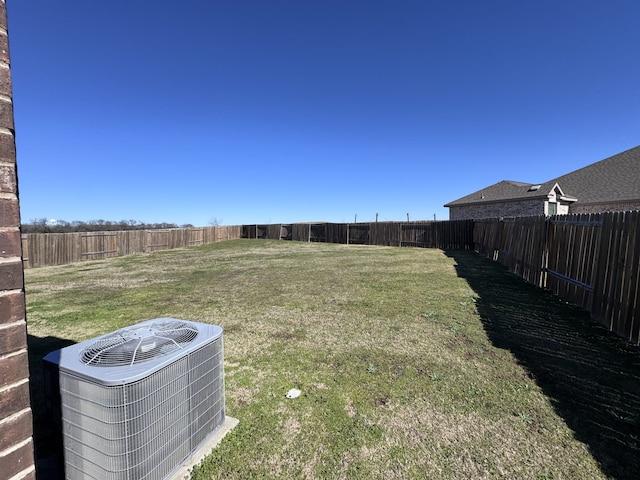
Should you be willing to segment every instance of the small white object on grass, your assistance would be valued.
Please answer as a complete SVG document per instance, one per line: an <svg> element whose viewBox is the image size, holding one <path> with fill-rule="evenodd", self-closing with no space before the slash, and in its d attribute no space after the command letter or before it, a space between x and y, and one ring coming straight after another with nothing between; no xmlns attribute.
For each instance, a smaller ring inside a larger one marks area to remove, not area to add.
<svg viewBox="0 0 640 480"><path fill-rule="evenodd" d="M286 395L286 398L292 399L296 398L300 396L302 392L299 389L293 388L289 390Z"/></svg>

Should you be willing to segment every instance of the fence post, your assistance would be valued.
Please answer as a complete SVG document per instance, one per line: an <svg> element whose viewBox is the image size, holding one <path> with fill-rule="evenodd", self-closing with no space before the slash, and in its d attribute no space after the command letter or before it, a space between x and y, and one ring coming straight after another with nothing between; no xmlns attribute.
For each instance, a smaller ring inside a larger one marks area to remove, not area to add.
<svg viewBox="0 0 640 480"><path fill-rule="evenodd" d="M545 288L547 285L547 277L548 257L553 234L552 233L550 217L547 216L545 219L544 228L544 242L541 261L540 285L538 286L541 288Z"/></svg>

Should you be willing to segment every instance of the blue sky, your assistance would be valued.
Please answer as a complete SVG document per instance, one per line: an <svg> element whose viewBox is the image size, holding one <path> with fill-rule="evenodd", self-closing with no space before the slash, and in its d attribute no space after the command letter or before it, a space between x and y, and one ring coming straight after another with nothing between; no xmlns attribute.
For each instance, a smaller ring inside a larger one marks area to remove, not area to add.
<svg viewBox="0 0 640 480"><path fill-rule="evenodd" d="M8 0L8 13L22 222L45 217L68 220L124 220L206 225L215 220L223 224L323 221L337 222L389 220L449 218L445 203L502 180L543 182L640 144L640 32L640 3L635 0L596 1L584 0L333 1L205 0L166 1Z"/></svg>

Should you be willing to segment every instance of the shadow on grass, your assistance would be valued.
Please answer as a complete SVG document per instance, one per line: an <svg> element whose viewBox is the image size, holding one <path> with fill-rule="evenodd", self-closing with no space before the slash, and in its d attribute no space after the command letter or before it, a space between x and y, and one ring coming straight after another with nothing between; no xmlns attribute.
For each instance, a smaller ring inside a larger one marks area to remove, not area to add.
<svg viewBox="0 0 640 480"><path fill-rule="evenodd" d="M33 415L34 437L37 476L38 480L49 480L62 478L62 441L61 434L51 413L46 410L45 389L42 359L50 352L76 343L69 340L51 336L43 337L28 335L31 406Z"/></svg>
<svg viewBox="0 0 640 480"><path fill-rule="evenodd" d="M465 278L478 297L477 308L488 337L496 347L509 350L541 388L577 439L587 445L605 475L615 479L640 478L640 349L611 334L607 330L591 320L588 313L564 302L510 273L501 265L474 253L449 251L447 255L455 260L458 276Z"/></svg>

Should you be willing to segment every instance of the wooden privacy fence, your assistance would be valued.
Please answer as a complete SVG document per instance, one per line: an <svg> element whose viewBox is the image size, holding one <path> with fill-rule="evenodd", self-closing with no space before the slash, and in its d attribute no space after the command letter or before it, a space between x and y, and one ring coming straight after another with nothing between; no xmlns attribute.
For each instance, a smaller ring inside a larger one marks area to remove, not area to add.
<svg viewBox="0 0 640 480"><path fill-rule="evenodd" d="M590 312L591 316L610 330L638 345L640 337L640 211L558 216L519 218L507 220L476 220L474 227L474 239L477 251L506 265L510 271L574 304Z"/></svg>
<svg viewBox="0 0 640 480"><path fill-rule="evenodd" d="M65 264L89 260L193 246L240 238L241 226L236 226L211 227L146 230L108 231L102 232L44 233L22 234L23 262L25 268Z"/></svg>
<svg viewBox="0 0 640 480"><path fill-rule="evenodd" d="M390 222L346 224L322 223L253 225L213 227L64 233L35 233L22 235L23 263L25 268L67 264L84 261L185 247L241 238L254 238L356 244L400 246L415 246L432 248L473 249L473 221L465 221L416 222L410 223Z"/></svg>
<svg viewBox="0 0 640 480"><path fill-rule="evenodd" d="M640 211L503 219L420 222L322 223L278 224L83 233L48 234L26 234L22 236L24 268L68 263L211 243L240 238L255 238L350 244L405 246L458 250L473 249L507 266L509 270L531 283L549 290L560 297L589 311L592 317L617 334L635 343L640 344Z"/></svg>
<svg viewBox="0 0 640 480"><path fill-rule="evenodd" d="M242 230L242 238L252 238L348 244L356 244L390 246L405 246L446 249L473 249L473 220L458 220L456 221L409 222L342 223L313 223L254 225L243 225Z"/></svg>

